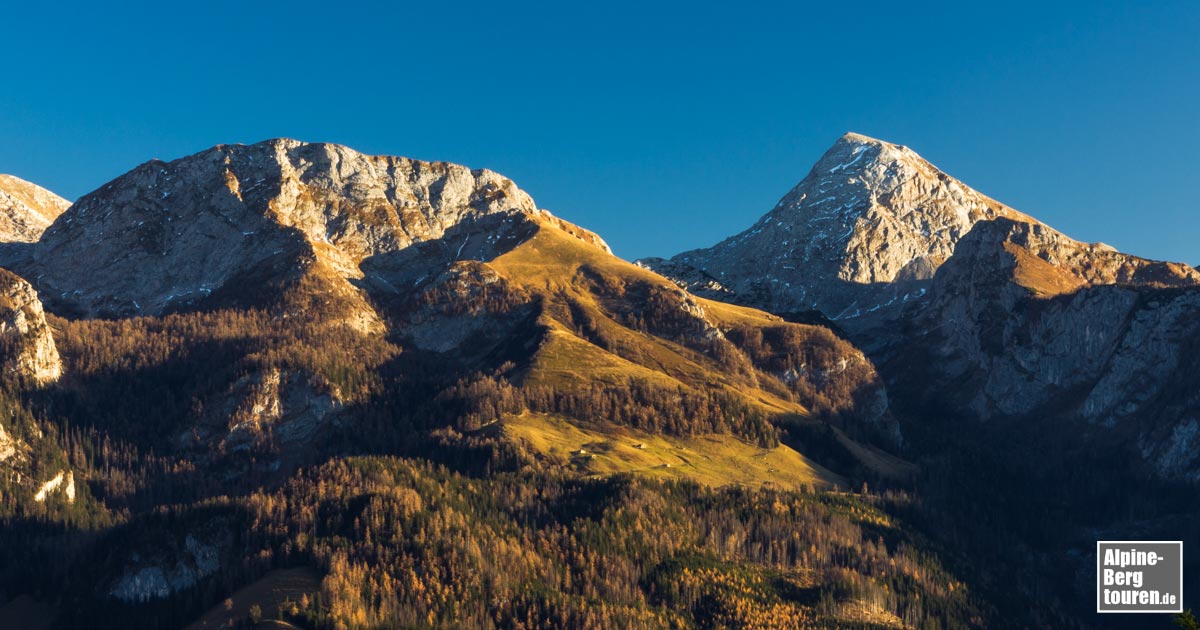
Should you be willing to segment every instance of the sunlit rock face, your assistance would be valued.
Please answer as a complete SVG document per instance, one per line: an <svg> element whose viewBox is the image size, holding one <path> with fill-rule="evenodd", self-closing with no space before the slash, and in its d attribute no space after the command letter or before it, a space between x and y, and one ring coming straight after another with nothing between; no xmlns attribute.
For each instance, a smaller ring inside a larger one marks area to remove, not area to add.
<svg viewBox="0 0 1200 630"><path fill-rule="evenodd" d="M908 148L849 132L837 141L815 165L807 176L749 229L710 248L682 253L665 262L650 260L644 262L705 292L705 284L715 283L741 302L775 311L817 310L834 319L850 318L895 298L905 302L904 293L892 289L927 279L953 252L955 244L976 222L1003 216L1024 216L953 179ZM908 300L917 298L920 286L909 291Z"/></svg>
<svg viewBox="0 0 1200 630"><path fill-rule="evenodd" d="M510 180L494 172L446 163L362 154L343 146L278 139L247 145L223 145L171 162L149 161L81 199L49 228L19 271L33 280L44 295L84 316L152 315L185 308L234 282L248 282L278 271L316 264L343 278L361 278L360 262L443 236L449 228L483 217L503 213L538 213L533 200Z"/></svg>
<svg viewBox="0 0 1200 630"><path fill-rule="evenodd" d="M60 215L70 206L70 202L39 186L9 175L0 174L0 242L10 242L27 243L37 241L45 230Z"/></svg>
<svg viewBox="0 0 1200 630"><path fill-rule="evenodd" d="M37 294L29 283L6 270L0 269L0 364L6 375L17 375L40 384L56 381L62 375L62 364Z"/></svg>

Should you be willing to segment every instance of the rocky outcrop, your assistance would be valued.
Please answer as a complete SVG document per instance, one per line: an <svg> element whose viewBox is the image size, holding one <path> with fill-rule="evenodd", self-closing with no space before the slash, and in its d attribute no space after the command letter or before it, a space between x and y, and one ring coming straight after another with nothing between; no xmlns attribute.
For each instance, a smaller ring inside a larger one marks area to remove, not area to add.
<svg viewBox="0 0 1200 630"><path fill-rule="evenodd" d="M14 438L9 435L2 424L0 424L0 464L10 459L17 455L18 450L22 445Z"/></svg>
<svg viewBox="0 0 1200 630"><path fill-rule="evenodd" d="M161 599L193 587L202 579L217 572L221 565L218 542L202 541L192 534L186 534L182 548L159 552L156 559L148 561L142 559L140 554L135 553L125 571L113 584L108 593L110 597L129 603L137 603L155 599Z"/></svg>
<svg viewBox="0 0 1200 630"><path fill-rule="evenodd" d="M1076 241L1042 224L1008 219L998 219L978 224L959 244L954 256L938 274L933 289L936 297L978 290L979 286L1003 282L1040 296L1049 296L1073 292L1083 287L1105 285L1120 285L1155 288L1200 286L1200 272L1186 264L1155 261L1121 253L1101 244L1087 244Z"/></svg>
<svg viewBox="0 0 1200 630"><path fill-rule="evenodd" d="M611 249L604 239L594 232L554 216L542 209L541 213L543 220L551 225L592 246L596 247L609 254L612 253Z"/></svg>
<svg viewBox="0 0 1200 630"><path fill-rule="evenodd" d="M0 174L0 243L29 243L37 241L44 231L70 206L70 202L39 186L9 175Z"/></svg>
<svg viewBox="0 0 1200 630"><path fill-rule="evenodd" d="M258 448L276 451L308 442L320 431L328 427L332 417L343 405L336 395L317 391L303 374L276 369L267 369L241 378L232 385L228 393L214 402L213 409L177 439L178 445L185 448L200 448L223 453L234 453Z"/></svg>
<svg viewBox="0 0 1200 630"><path fill-rule="evenodd" d="M56 381L62 374L62 364L37 294L29 283L7 271L0 269L0 364L5 373L29 379L38 385Z"/></svg>
<svg viewBox="0 0 1200 630"><path fill-rule="evenodd" d="M365 155L342 146L281 139L250 145L223 145L171 162L149 161L80 200L47 231L24 269L26 277L36 278L43 294L85 316L155 314L186 308L214 294L291 270L308 259L349 280L361 279L360 262L444 236L453 226L496 213L538 213L532 199L510 180L488 170L473 170L454 164Z"/></svg>

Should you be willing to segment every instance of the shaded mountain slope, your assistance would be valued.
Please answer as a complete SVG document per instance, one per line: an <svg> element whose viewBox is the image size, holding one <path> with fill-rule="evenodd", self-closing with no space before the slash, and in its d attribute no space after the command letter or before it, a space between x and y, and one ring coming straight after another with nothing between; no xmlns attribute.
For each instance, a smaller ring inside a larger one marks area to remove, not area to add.
<svg viewBox="0 0 1200 630"><path fill-rule="evenodd" d="M1200 338L1200 287L1177 287L1180 265L1153 262L1079 246L1030 224L999 220L978 224L934 278L928 305L908 324L911 335L890 352L896 375L923 366L904 380L906 389L957 408L963 414L984 418L1028 418L1048 430L1089 432L1096 441L1130 448L1128 456L1145 461L1148 470L1170 478L1200 479L1194 445L1200 386L1192 366ZM1082 422L1086 430L1071 422L1054 429L1045 423L1055 420Z"/></svg>

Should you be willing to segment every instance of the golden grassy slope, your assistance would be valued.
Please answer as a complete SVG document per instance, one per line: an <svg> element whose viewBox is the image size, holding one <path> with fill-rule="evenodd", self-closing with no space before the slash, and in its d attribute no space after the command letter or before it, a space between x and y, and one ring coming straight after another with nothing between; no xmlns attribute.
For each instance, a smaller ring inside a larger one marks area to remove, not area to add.
<svg viewBox="0 0 1200 630"><path fill-rule="evenodd" d="M506 436L522 440L543 455L557 459L583 473L599 475L630 473L660 478L688 479L710 486L738 485L755 487L770 484L792 489L807 488L827 489L836 486L847 487L846 480L784 445L769 449L750 445L730 435L713 435L679 437L651 434L621 426L594 427L578 425L564 419L544 414L525 413L504 418L501 429Z"/></svg>
<svg viewBox="0 0 1200 630"><path fill-rule="evenodd" d="M1002 246L1015 260L1013 275L1015 281L1020 285L1032 291L1038 296L1049 297L1074 292L1087 283L1063 269L1058 268L1035 255L1028 249L1006 241Z"/></svg>
<svg viewBox="0 0 1200 630"><path fill-rule="evenodd" d="M487 263L515 286L551 297L540 323L550 330L526 377L526 382L558 386L591 381L614 383L630 378L671 386L719 388L741 396L754 405L772 413L807 414L803 406L729 375L712 364L712 359L685 345L631 328L611 318L587 286L587 275L611 278L625 284L644 283L675 292L680 291L670 281L653 272L623 260L541 218L534 218L540 227L532 239ZM690 296L703 309L707 319L719 327L781 325L783 319L760 311ZM570 318L562 302L569 300L587 313L598 328L598 332L625 350L619 356L581 338L569 323Z"/></svg>

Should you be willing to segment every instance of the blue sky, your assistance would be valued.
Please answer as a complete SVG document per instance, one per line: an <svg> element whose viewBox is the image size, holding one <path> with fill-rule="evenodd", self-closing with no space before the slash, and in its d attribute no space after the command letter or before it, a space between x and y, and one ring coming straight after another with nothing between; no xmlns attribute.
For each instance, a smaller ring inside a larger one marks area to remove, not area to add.
<svg viewBox="0 0 1200 630"><path fill-rule="evenodd" d="M74 199L149 158L172 159L217 144L282 136L346 144L363 151L459 162L504 172L554 213L599 231L622 257L665 255L708 245L749 226L795 184L843 131L852 130L907 145L972 186L1084 240L1102 240L1134 254L1199 263L1196 189L1200 167L1200 2L1116 3L879 3L625 3L444 3L426 1L418 4L217 2L20 5L6 7L0 53L5 71L0 96L0 168Z"/></svg>

